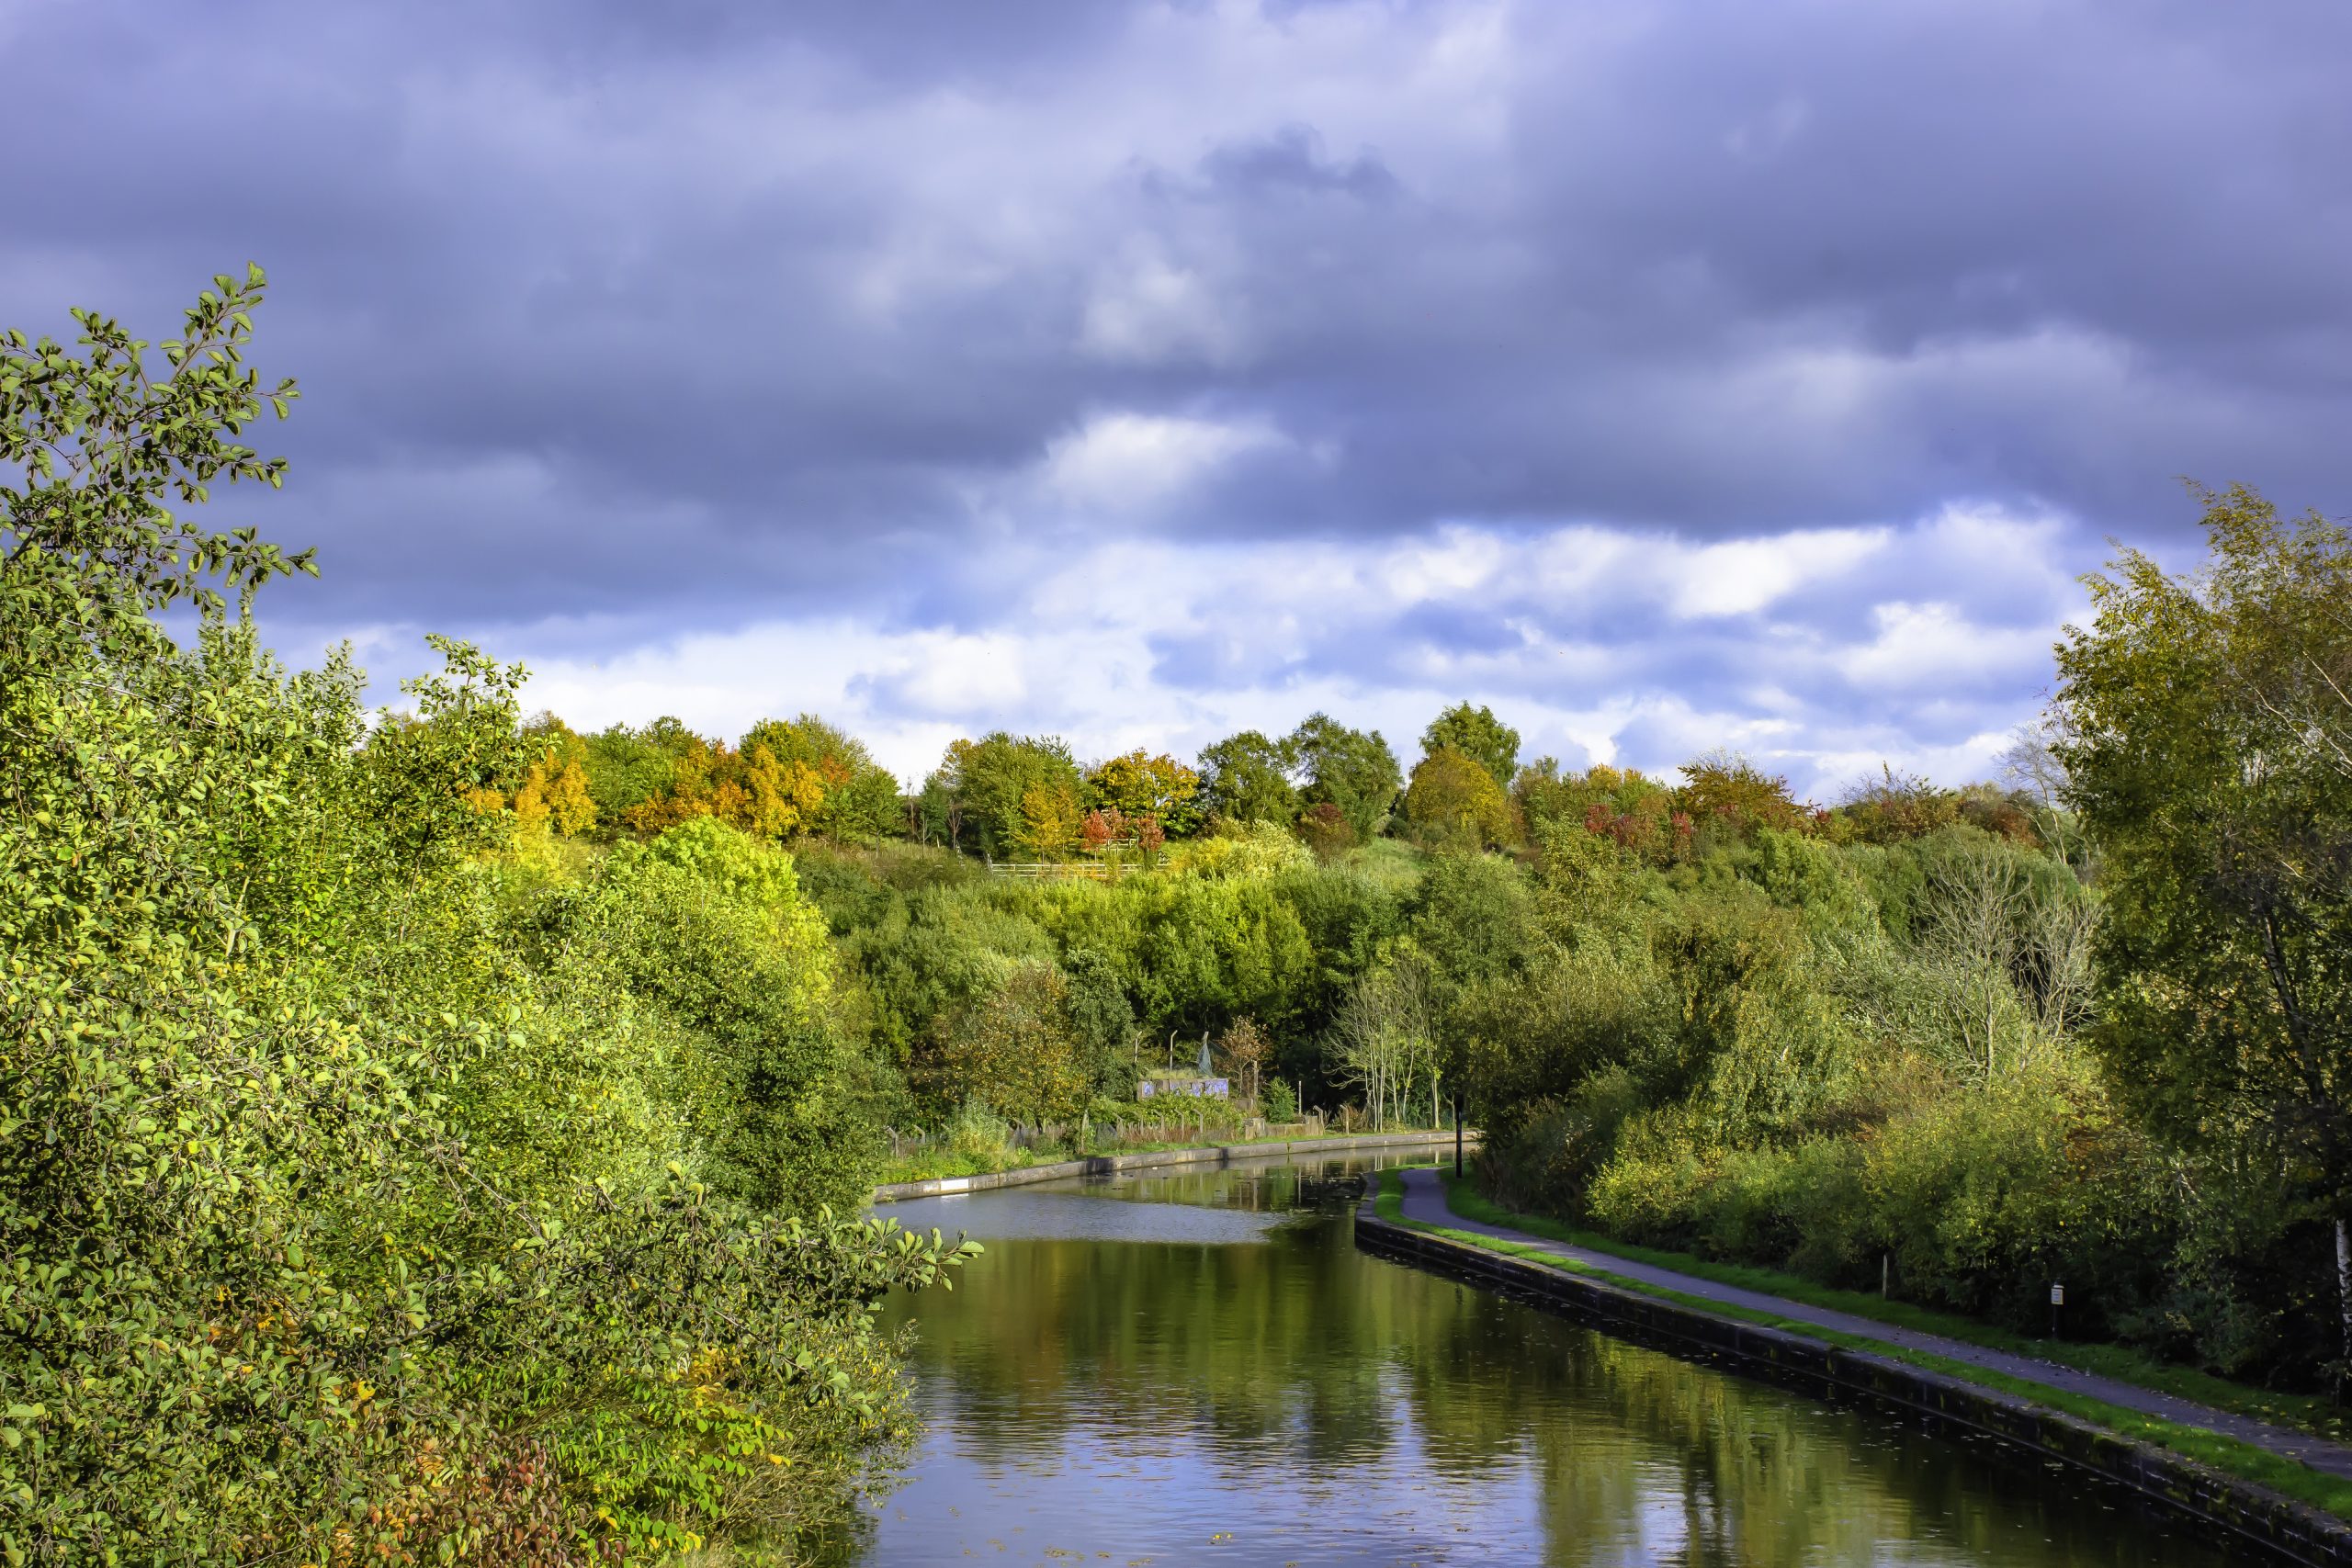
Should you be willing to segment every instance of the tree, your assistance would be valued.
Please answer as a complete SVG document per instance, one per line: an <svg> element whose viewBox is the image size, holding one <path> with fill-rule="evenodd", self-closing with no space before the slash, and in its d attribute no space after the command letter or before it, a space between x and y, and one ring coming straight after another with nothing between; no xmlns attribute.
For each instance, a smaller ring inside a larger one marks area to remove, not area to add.
<svg viewBox="0 0 2352 1568"><path fill-rule="evenodd" d="M2346 1361L2352 1364L2352 537L2314 513L2289 524L2256 491L2199 491L2210 555L2201 569L2175 578L2147 555L2127 550L2090 581L2093 624L2069 629L2059 649L2059 741L2050 748L2064 773L2063 794L2100 851L2104 914L2095 946L2098 1018L2090 1036L2113 1066L2116 1086L2163 1132L2188 1147L2220 1154L2253 1139L2269 1147L2333 1219Z"/></svg>
<svg viewBox="0 0 2352 1568"><path fill-rule="evenodd" d="M1272 739L1258 730L1246 730L1205 748L1200 755L1201 801L1215 814L1235 823L1266 820L1287 824L1296 815L1299 804L1294 779L1299 759L1292 741Z"/></svg>
<svg viewBox="0 0 2352 1568"><path fill-rule="evenodd" d="M765 748L780 770L798 782L791 792L796 801L805 801L792 831L820 833L838 838L877 839L898 832L903 816L897 778L875 762L864 743L814 715L804 713L792 721L766 719L753 726L741 739L738 751L748 758L757 748Z"/></svg>
<svg viewBox="0 0 2352 1568"><path fill-rule="evenodd" d="M1676 794L1676 804L1700 824L1721 823L1743 837L1759 828L1796 830L1809 823L1810 812L1792 797L1785 777L1767 774L1743 756L1719 749L1681 764L1686 783Z"/></svg>
<svg viewBox="0 0 2352 1568"><path fill-rule="evenodd" d="M1385 1126L1392 1115L1401 1122L1419 1086L1426 1079L1434 1097L1438 1066L1437 1021L1430 994L1428 966L1408 942L1402 942L1374 969L1361 977L1350 989L1339 1013L1335 1033L1337 1063L1345 1080L1363 1088L1376 1126Z"/></svg>
<svg viewBox="0 0 2352 1568"><path fill-rule="evenodd" d="M1229 1077L1240 1080L1242 1100L1254 1103L1259 1096L1262 1070L1272 1055L1272 1040L1251 1018L1245 1016L1234 1020L1219 1036L1216 1045Z"/></svg>
<svg viewBox="0 0 2352 1568"><path fill-rule="evenodd" d="M1329 862L1355 845L1355 833L1338 807L1329 801L1319 803L1302 813L1296 825L1296 832L1319 860Z"/></svg>
<svg viewBox="0 0 2352 1568"><path fill-rule="evenodd" d="M1022 852L1050 860L1073 852L1081 842L1085 819L1076 788L1068 780L1051 779L1030 785L1021 796L1021 827L1014 842Z"/></svg>
<svg viewBox="0 0 2352 1568"><path fill-rule="evenodd" d="M234 439L294 392L266 389L242 361L264 282L257 268L204 292L178 340L151 345L87 310L75 346L0 333L0 1249L11 1261L0 1377L10 1404L0 1476L9 1555L31 1561L475 1560L553 1564L661 1555L718 1517L790 1531L817 1522L799 1505L837 1482L847 1494L905 1432L896 1368L868 1309L886 1289L934 1274L947 1250L854 1221L793 1222L715 1195L674 1098L674 1069L708 1042L595 961L596 941L533 946L595 899L509 885L489 898L481 862L514 842L509 796L532 760L514 696L524 671L439 637L443 671L401 684L415 711L366 721L363 674L339 651L318 672L288 673L258 643L253 593L311 558L187 518L215 483L278 483L285 468ZM801 955L813 980L831 961L820 926ZM736 1483L757 1455L775 1459L756 1495ZM866 1186L837 1164L836 1201Z"/></svg>
<svg viewBox="0 0 2352 1568"><path fill-rule="evenodd" d="M543 712L523 727L521 736L533 759L512 804L518 822L525 831L544 830L564 838L575 837L595 826L596 813L585 770L586 742L554 715Z"/></svg>
<svg viewBox="0 0 2352 1568"><path fill-rule="evenodd" d="M1088 783L1098 799L1128 819L1154 817L1167 834L1182 838L1200 822L1199 799L1202 783L1200 773L1166 754L1152 755L1140 749L1098 764L1088 775Z"/></svg>
<svg viewBox="0 0 2352 1568"><path fill-rule="evenodd" d="M1511 804L1489 771L1474 759L1449 747L1441 747L1418 763L1404 802L1406 818L1419 834L1431 841L1473 849L1498 848L1518 838L1518 826Z"/></svg>
<svg viewBox="0 0 2352 1568"><path fill-rule="evenodd" d="M1393 751L1378 731L1355 731L1317 712L1304 720L1287 742L1306 779L1298 797L1307 807L1327 802L1336 806L1360 840L1368 840L1382 832L1404 781Z"/></svg>
<svg viewBox="0 0 2352 1568"><path fill-rule="evenodd" d="M977 739L951 741L940 767L926 784L925 798L937 804L925 808L943 825L952 821L959 845L992 858L1011 852L1057 852L1076 841L1087 804L1084 782L1066 743L1055 737L1018 737L1000 729ZM1040 830L1057 848L1041 848ZM1032 808L1041 813L1033 824Z"/></svg>
<svg viewBox="0 0 2352 1568"><path fill-rule="evenodd" d="M967 1096L1015 1118L1035 1122L1061 1119L1077 1112L1090 1086L1066 978L1052 963L1017 962L990 993L961 1013L949 1027L942 1047L942 1060L954 1083Z"/></svg>
<svg viewBox="0 0 2352 1568"><path fill-rule="evenodd" d="M1505 725L1485 705L1474 708L1466 700L1442 711L1423 732L1420 744L1426 756L1447 747L1468 757L1484 768L1502 789L1510 789L1517 773L1521 737L1517 730Z"/></svg>

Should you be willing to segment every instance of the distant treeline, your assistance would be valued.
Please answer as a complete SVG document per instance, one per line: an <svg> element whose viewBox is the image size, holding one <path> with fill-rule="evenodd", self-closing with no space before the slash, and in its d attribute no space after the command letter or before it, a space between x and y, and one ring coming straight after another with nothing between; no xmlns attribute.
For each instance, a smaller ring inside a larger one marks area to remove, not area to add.
<svg viewBox="0 0 2352 1568"><path fill-rule="evenodd" d="M1420 736L1421 757L1408 777L1381 733L1348 728L1318 712L1279 739L1246 730L1206 747L1192 763L1143 749L1085 764L1063 739L996 732L952 742L919 792L906 795L859 739L815 715L760 721L733 744L697 734L673 716L582 735L548 712L525 726L535 762L504 800L527 827L603 840L653 834L693 817L714 817L757 837L794 843L815 838L858 844L899 838L996 860L1101 857L1138 866L1170 840L1238 833L1267 822L1290 830L1323 859L1388 835L1430 849L1514 850L1532 844L1549 823L1574 818L1657 864L1679 863L1761 826L1820 836L1833 842L1898 842L1962 821L2026 845L2066 835L2044 746L2024 739L2008 754L2008 782L1947 789L1889 769L1857 782L1829 807L1796 800L1784 781L1723 750L1684 762L1676 784L1603 765L1573 772L1548 756L1521 765L1521 736L1487 707L1464 702L1439 713Z"/></svg>

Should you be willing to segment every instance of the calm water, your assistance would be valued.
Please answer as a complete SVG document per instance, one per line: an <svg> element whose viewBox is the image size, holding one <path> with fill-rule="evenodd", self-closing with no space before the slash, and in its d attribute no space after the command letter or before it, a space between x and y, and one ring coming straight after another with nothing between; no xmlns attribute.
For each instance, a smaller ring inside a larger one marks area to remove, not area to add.
<svg viewBox="0 0 2352 1568"><path fill-rule="evenodd" d="M950 1294L928 1293L892 1309L919 1314L918 1393L932 1428L906 1484L881 1503L871 1539L841 1549L842 1564L1878 1564L2207 1568L2224 1560L2112 1489L1879 1414L1838 1408L1627 1344L1512 1303L1355 1251L1347 1208L1291 1168L1051 1186L893 1205L887 1212L910 1226L967 1230L989 1247Z"/></svg>

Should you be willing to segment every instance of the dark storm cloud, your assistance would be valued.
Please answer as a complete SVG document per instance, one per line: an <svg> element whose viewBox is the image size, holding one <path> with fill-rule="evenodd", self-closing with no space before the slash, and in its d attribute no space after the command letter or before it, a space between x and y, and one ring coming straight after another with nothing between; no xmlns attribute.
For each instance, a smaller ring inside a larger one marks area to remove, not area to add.
<svg viewBox="0 0 2352 1568"><path fill-rule="evenodd" d="M2352 475L2352 278L2340 263L2352 241L2352 12L2327 0L2242 6L2172 4L1225 6L859 4L336 7L0 4L0 130L19 152L0 175L0 303L10 324L59 328L68 303L98 303L160 329L204 275L256 256L274 269L262 361L303 378L293 487L255 515L326 558L315 620L476 625L569 616L582 639L815 612L982 626L1011 600L993 558L1009 537L1386 538L1455 521L1533 528L1588 519L1700 538L1918 518L1958 498L2072 515L2085 537L2178 526L2175 474L2258 479L2292 504L2337 502ZM1257 434L1194 452L1148 496L1061 482L1052 455L1125 413ZM1393 647L1479 650L1502 634L1452 608L1399 629ZM1979 619L2002 619L1997 568L1957 561L1945 586ZM1873 603L1823 592L1801 608L1867 637ZM1659 679L1723 682L1737 660L1668 669ZM1170 667L1226 671L1204 640ZM1595 610L1582 635L1638 638Z"/></svg>

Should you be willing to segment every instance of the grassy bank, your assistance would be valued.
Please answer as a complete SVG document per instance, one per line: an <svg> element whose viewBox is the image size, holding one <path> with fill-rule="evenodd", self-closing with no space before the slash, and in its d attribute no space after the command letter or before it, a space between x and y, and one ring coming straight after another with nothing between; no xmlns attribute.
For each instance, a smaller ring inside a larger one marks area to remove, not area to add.
<svg viewBox="0 0 2352 1568"><path fill-rule="evenodd" d="M2346 1519L2352 1519L2352 1481L2340 1480L2246 1443L2077 1394L1929 1354L1770 1314L1713 1302L1626 1278L1522 1244L1404 1218L1400 1172L1379 1172L1374 1213L1390 1222L1572 1274L1601 1279L1621 1289L1679 1304L1699 1312L1789 1332L1828 1344L1914 1365L1951 1378L2033 1401L2137 1440L2158 1446ZM1761 1269L1728 1269L1674 1254L1627 1247L1532 1217L1511 1214L1483 1200L1446 1174L1450 1205L1462 1217L1515 1228L1726 1283L1775 1293L1994 1348L2035 1347L2027 1353L2042 1354L2039 1342L2009 1341L1978 1325L1822 1288ZM1900 1319L1888 1311L1862 1314L1847 1299L1912 1314ZM2222 1383L2245 1400L2272 1397ZM2123 1380L2165 1392L2183 1392L2133 1377ZM2260 1416L2268 1412L2249 1404L2242 1413ZM1782 1280L1806 1288L1781 1292ZM2201 1378L2176 1368L2158 1371Z"/></svg>
<svg viewBox="0 0 2352 1568"><path fill-rule="evenodd" d="M2324 1398L2257 1390L2193 1369L2160 1361L2126 1347L2023 1336L1975 1320L1867 1293L1827 1287L1797 1275L1763 1268L1723 1263L1686 1254L1640 1247L1540 1216L1508 1211L1447 1170L1442 1173L1451 1212L1463 1218L1514 1229L1725 1284L2006 1352L2034 1357L2220 1409L2342 1441L2346 1432L2345 1412Z"/></svg>

